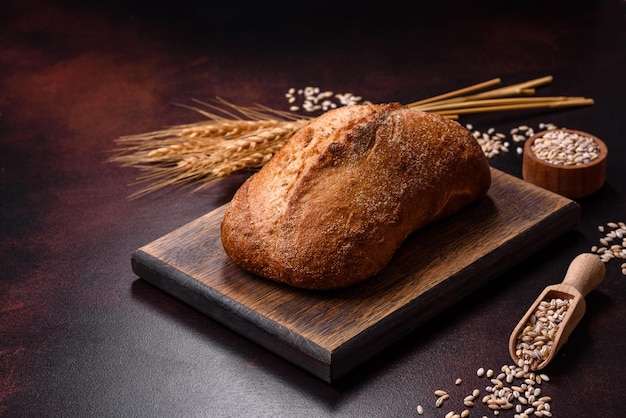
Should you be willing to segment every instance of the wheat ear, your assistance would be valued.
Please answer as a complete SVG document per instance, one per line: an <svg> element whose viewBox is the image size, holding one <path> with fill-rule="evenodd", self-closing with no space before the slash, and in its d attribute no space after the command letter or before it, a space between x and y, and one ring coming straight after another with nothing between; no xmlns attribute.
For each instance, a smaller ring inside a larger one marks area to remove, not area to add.
<svg viewBox="0 0 626 418"><path fill-rule="evenodd" d="M132 195L131 199L170 185L179 185L191 183L200 183L196 190L205 187L214 180L228 176L236 172L260 168L281 148L285 141L305 124L310 118L271 109L258 105L250 107L235 106L220 99L221 108L209 103L198 102L207 108L218 110L220 114L202 108L189 107L205 116L210 120L192 124L181 125L143 134L126 136L118 139L116 153L109 161L125 166L139 169L142 173L137 179L140 183L151 182L147 187Z"/></svg>

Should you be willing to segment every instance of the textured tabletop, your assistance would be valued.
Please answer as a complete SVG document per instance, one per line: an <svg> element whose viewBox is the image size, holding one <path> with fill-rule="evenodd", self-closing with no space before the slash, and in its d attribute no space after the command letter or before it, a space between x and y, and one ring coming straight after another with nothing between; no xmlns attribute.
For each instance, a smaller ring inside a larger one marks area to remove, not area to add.
<svg viewBox="0 0 626 418"><path fill-rule="evenodd" d="M495 416L480 400L494 384L476 373L480 368L496 370L509 363L508 336L531 302L545 286L561 281L572 258L596 245L612 228L606 223L626 221L625 140L623 135L626 85L626 32L624 2L618 0L537 2L523 6L513 2L441 1L435 5L408 1L364 2L351 8L335 2L311 2L296 8L293 2L224 2L218 5L197 1L91 1L9 0L0 12L0 416L51 417L273 417L417 417L420 404L425 417L443 417L450 411L470 410L470 417ZM249 173L236 174L194 193L193 187L166 187L134 199L127 199L146 185L135 183L140 171L107 162L120 137L201 121L205 117L187 107L219 97L240 105L258 104L289 111L289 91L313 87L374 102L408 103L497 77L509 84L549 75L555 78L535 94L592 97L595 105L565 109L513 111L461 116L458 122L483 132L493 129L506 135L510 151L490 158L491 167L521 178L523 160L509 131L524 125L538 131L542 122L592 133L608 144L607 180L599 192L576 201L582 208L578 225L531 255L330 385L135 276L130 261L135 250L227 203ZM606 280L586 297L587 313L545 373L551 380L533 385L550 398L550 415L556 417L622 417L626 408L623 374L626 364L626 278L617 259L606 264ZM435 390L446 390L450 396L438 409ZM470 408L462 400L476 388L480 393ZM514 417L515 407L498 416Z"/></svg>

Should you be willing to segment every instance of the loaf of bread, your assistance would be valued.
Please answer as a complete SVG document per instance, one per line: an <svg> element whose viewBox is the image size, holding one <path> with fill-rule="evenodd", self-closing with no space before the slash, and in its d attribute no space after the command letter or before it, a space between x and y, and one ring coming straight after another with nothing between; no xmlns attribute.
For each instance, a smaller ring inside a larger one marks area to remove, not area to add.
<svg viewBox="0 0 626 418"><path fill-rule="evenodd" d="M297 287L311 289L334 289L348 286L376 275L390 260L407 236L424 225L447 216L485 195L491 183L489 166L479 144L468 131L456 122L396 104L346 106L326 112L300 129L262 169L250 177L236 193L225 213L221 229L223 247L230 258L243 269L260 276Z"/></svg>

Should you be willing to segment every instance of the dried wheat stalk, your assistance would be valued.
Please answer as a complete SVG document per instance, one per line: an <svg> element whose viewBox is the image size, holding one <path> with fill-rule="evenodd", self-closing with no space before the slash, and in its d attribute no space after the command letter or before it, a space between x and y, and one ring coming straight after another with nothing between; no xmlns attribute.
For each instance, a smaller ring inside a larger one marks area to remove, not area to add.
<svg viewBox="0 0 626 418"><path fill-rule="evenodd" d="M209 120L191 124L175 126L162 130L119 138L115 156L108 160L125 167L135 167L143 173L137 179L139 183L150 182L149 186L132 195L131 199L170 185L198 184L197 189L205 188L213 180L225 177L235 172L260 168L282 147L284 141L303 126L310 118L266 108L259 105L248 107L237 106L218 99L218 105L201 103L206 107L221 113L212 112L198 107L190 107L207 117Z"/></svg>
<svg viewBox="0 0 626 418"><path fill-rule="evenodd" d="M272 109L259 105L246 107L234 105L218 98L214 103L197 102L203 107L185 106L205 116L207 121L175 126L152 132L118 138L116 153L109 161L125 167L135 167L143 173L138 177L138 182L149 182L149 186L130 196L134 198L171 185L197 184L197 190L205 187L213 181L240 171L260 168L281 148L285 141L312 118L306 116ZM455 119L459 114L482 113L507 110L549 108L571 106L593 105L593 100L579 97L518 97L534 95L534 88L552 82L552 77L548 76L479 93L474 92L499 83L501 79L495 79L409 104L413 108L440 114L445 117Z"/></svg>
<svg viewBox="0 0 626 418"><path fill-rule="evenodd" d="M213 180L225 177L237 171L261 168L282 146L284 141L299 129L305 121L274 121L273 127L267 127L263 120L259 122L260 127L245 134L235 139L223 140L218 137L209 137L207 141L197 141L192 148L184 149L177 144L173 144L150 151L140 151L146 155L142 160L136 153L132 157L133 161L128 163L144 171L143 175L139 177L139 181L151 181L150 186L137 193L135 197L169 185L177 185L189 183L199 183L198 189L205 187ZM188 140L181 136L184 144L189 144ZM159 155L150 155L156 152Z"/></svg>

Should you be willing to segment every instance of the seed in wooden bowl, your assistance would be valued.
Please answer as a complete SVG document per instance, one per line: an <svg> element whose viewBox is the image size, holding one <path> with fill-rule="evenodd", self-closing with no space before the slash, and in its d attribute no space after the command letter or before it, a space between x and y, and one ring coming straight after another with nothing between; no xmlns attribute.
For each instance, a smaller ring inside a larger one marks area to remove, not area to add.
<svg viewBox="0 0 626 418"><path fill-rule="evenodd" d="M599 157L600 153L600 147L593 138L573 132L562 130L553 130L547 132L542 136L535 139L531 148L536 157L552 164L563 165L583 165L588 163Z"/></svg>
<svg viewBox="0 0 626 418"><path fill-rule="evenodd" d="M539 132L525 142L522 167L522 179L548 190L572 199L583 198L596 192L604 185L606 177L608 149L602 140L588 133L566 129L559 129Z"/></svg>

